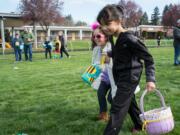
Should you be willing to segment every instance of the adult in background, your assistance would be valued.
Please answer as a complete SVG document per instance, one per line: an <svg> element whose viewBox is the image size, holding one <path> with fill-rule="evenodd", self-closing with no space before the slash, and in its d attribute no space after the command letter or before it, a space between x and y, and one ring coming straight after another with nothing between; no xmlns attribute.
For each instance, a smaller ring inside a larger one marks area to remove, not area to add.
<svg viewBox="0 0 180 135"><path fill-rule="evenodd" d="M18 61L22 61L22 56L23 42L18 33L16 33L15 36L15 38L13 38L12 43L12 47L14 48L15 56L15 60Z"/></svg>
<svg viewBox="0 0 180 135"><path fill-rule="evenodd" d="M27 60L32 61L32 47L34 39L33 35L30 31L30 29L26 28L24 30L23 36L22 34L22 38L24 43L24 48L25 60L27 61L29 61ZM28 55L29 53L29 57Z"/></svg>
<svg viewBox="0 0 180 135"><path fill-rule="evenodd" d="M176 66L180 65L180 59L179 61L180 57L179 59L180 55L180 19L178 19L177 21L177 25L178 26L174 27L173 31L174 43L173 42L174 46L174 65Z"/></svg>
<svg viewBox="0 0 180 135"><path fill-rule="evenodd" d="M62 31L59 31L59 39L61 43L60 57L61 58L63 58L63 53L65 53L65 54L69 59L70 57L65 47L65 42L64 38L63 33Z"/></svg>

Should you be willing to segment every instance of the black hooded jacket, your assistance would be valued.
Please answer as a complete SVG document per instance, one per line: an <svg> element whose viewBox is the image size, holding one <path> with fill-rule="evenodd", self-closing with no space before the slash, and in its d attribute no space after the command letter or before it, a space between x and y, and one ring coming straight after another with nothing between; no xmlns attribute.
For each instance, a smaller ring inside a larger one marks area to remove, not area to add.
<svg viewBox="0 0 180 135"><path fill-rule="evenodd" d="M148 51L144 44L136 37L130 32L123 32L125 33L120 33L120 34L113 49L112 55L113 59L113 75L117 86L119 82L139 83L143 67L143 61L144 61L146 77L146 81L149 82L155 82L155 71L154 62L152 56Z"/></svg>

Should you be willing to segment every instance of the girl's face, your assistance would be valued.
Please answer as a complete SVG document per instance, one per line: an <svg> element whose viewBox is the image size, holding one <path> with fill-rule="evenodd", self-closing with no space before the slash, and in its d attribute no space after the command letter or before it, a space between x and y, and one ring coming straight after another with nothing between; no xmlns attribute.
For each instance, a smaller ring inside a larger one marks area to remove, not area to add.
<svg viewBox="0 0 180 135"><path fill-rule="evenodd" d="M101 27L102 25L102 30L103 30L105 34L110 35L116 35L118 33L119 29L120 23L116 21L112 21L107 24L102 24Z"/></svg>
<svg viewBox="0 0 180 135"><path fill-rule="evenodd" d="M98 31L95 30L93 35L93 39L97 45L101 46L105 46L105 45L107 41L107 37L101 32L97 30Z"/></svg>
<svg viewBox="0 0 180 135"><path fill-rule="evenodd" d="M14 36L17 38L19 38L19 35L17 34Z"/></svg>

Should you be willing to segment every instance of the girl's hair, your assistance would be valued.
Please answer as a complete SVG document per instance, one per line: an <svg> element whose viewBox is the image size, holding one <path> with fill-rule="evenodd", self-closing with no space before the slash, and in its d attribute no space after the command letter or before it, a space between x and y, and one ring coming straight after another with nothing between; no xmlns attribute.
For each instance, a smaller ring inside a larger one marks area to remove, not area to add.
<svg viewBox="0 0 180 135"><path fill-rule="evenodd" d="M124 17L124 10L123 6L114 4L110 4L110 5L105 6L99 13L97 17L97 21L101 24L107 25L110 23L108 22L115 21L122 21Z"/></svg>
<svg viewBox="0 0 180 135"><path fill-rule="evenodd" d="M93 34L92 33L91 42L92 43L91 46L92 51L94 48L94 47L98 46L97 45L94 40L93 38Z"/></svg>

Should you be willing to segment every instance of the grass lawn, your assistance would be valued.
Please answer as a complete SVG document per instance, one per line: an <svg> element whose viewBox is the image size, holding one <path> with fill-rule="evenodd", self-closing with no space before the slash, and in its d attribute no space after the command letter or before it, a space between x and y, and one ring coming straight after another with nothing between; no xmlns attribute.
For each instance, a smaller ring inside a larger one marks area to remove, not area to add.
<svg viewBox="0 0 180 135"><path fill-rule="evenodd" d="M101 135L106 124L107 123L95 120L98 114L98 105L96 92L90 88L90 87L83 83L80 77L91 61L91 52L84 51L82 52L70 52L72 57L70 59L66 58L59 60L44 60L44 54L37 53L33 55L33 62L26 62L14 63L14 55L10 54L5 56L0 55L0 129L0 135L14 135L21 132L31 135ZM178 135L180 131L180 114L179 110L180 106L180 67L173 67L173 48L168 48L152 48L150 50L154 57L156 65L156 70L157 86L161 91L165 98L167 104L171 106L174 115L176 128L168 135ZM145 110L151 109L155 107L159 107L159 99L153 94L145 96ZM131 135L129 130L133 125L128 115L125 120L122 130L121 135ZM140 86L143 91L145 84L145 78L143 75ZM138 102L142 91L136 95ZM145 133L143 132L137 135L145 135ZM18 67L18 69L14 69L14 67Z"/></svg>

